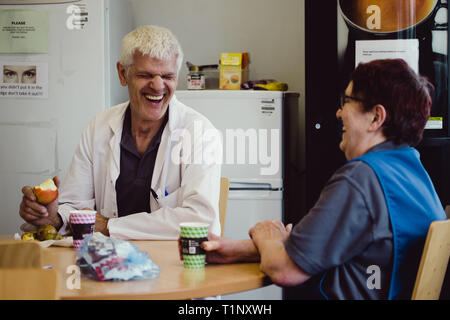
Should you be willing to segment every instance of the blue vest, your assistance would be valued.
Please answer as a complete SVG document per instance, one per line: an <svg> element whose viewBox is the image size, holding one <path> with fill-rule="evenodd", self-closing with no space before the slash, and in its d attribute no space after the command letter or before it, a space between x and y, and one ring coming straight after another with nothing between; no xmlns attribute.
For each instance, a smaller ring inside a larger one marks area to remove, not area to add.
<svg viewBox="0 0 450 320"><path fill-rule="evenodd" d="M371 152L350 161L363 161L373 169L381 185L386 201L387 209L389 213L393 236L393 265L389 293L389 299L410 299L412 292L426 236L431 222L435 220L445 220L446 216L440 201L436 193L432 182L420 161L419 151L411 147L399 149Z"/></svg>

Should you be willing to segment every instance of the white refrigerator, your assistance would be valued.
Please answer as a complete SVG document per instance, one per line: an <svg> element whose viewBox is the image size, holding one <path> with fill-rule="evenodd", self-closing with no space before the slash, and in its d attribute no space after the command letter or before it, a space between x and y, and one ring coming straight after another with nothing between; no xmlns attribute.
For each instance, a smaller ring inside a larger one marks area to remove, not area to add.
<svg viewBox="0 0 450 320"><path fill-rule="evenodd" d="M115 68L119 55L121 38L134 28L128 0L85 0L75 2L52 4L3 5L6 1L0 1L0 13L5 17L6 11L11 10L12 15L20 16L20 10L42 13L47 17L48 30L45 34L48 42L48 50L42 53L16 52L0 53L0 65L3 75L0 79L0 86L3 93L0 97L0 149L2 154L0 159L0 201L2 208L0 219L0 234L11 234L18 231L22 221L18 213L22 186L39 184L49 177L57 175L63 180L66 174L82 131L90 119L109 106L127 100L127 90L120 86ZM5 66L17 66L30 65L37 66L36 83L42 88L40 96L26 96L22 95L26 90L17 89L5 80ZM7 1L11 3L23 3L27 1ZM18 95L7 95L15 90Z"/></svg>
<svg viewBox="0 0 450 320"><path fill-rule="evenodd" d="M224 236L233 239L248 239L248 230L259 221L270 220L283 220L283 202L284 152L283 125L284 103L287 94L282 92L270 91L192 90L188 91L178 90L176 94L177 99L206 116L221 133L223 143L222 176L230 179L230 186ZM246 292L223 296L223 299L247 299L251 300L282 299L282 288L272 285L267 287ZM298 100L298 94L288 93L293 97Z"/></svg>

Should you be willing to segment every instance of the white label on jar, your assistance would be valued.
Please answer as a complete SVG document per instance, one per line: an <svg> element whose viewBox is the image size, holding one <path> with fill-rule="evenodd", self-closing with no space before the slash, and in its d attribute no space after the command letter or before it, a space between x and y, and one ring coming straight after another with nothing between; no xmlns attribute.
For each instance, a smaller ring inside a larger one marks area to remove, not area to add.
<svg viewBox="0 0 450 320"><path fill-rule="evenodd" d="M188 75L187 78L187 89L190 90L194 90L205 89L205 79L204 75L201 75L196 74L192 75Z"/></svg>

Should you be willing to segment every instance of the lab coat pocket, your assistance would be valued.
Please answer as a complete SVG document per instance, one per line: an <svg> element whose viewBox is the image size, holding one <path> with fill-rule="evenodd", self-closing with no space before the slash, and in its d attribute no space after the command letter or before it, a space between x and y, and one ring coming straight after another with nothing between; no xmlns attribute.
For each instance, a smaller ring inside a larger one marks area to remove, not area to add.
<svg viewBox="0 0 450 320"><path fill-rule="evenodd" d="M158 203L161 208L163 207L167 207L174 208L181 206L181 204L178 199L179 197L179 193L181 188L179 188L167 195L158 199Z"/></svg>

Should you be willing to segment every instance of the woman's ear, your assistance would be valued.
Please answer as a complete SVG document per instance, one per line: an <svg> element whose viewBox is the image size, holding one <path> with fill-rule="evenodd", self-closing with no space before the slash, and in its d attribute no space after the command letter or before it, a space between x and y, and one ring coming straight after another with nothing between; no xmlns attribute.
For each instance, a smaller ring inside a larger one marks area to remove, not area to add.
<svg viewBox="0 0 450 320"><path fill-rule="evenodd" d="M370 126L371 131L375 131L382 127L386 119L387 113L386 115L386 110L383 105L379 104L378 104L374 106L372 110L373 118L372 122Z"/></svg>

